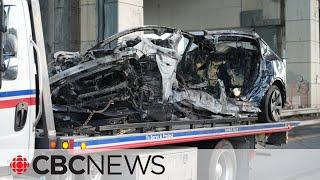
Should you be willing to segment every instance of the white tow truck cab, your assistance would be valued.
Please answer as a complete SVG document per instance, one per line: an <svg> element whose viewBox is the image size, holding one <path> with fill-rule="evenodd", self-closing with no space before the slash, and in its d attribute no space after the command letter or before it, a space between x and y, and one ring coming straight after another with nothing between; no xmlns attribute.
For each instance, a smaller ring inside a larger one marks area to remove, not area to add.
<svg viewBox="0 0 320 180"><path fill-rule="evenodd" d="M1 156L0 165L8 165L13 157L17 156L17 152L28 159L32 159L35 147L35 128L43 113L42 104L42 91L46 86L42 83L46 81L41 73L45 73L46 68L41 67L40 59L46 61L42 30L39 3L37 0L1 0L2 13L1 30L2 37L1 60L1 70L0 109L0 118L2 121L0 128L0 148L2 152L6 152L6 154ZM49 86L47 83L47 90L49 90ZM52 135L55 136L54 130ZM50 102L45 102L50 105ZM53 118L50 120L53 122Z"/></svg>
<svg viewBox="0 0 320 180"><path fill-rule="evenodd" d="M0 118L1 122L0 129L0 167L8 167L12 159L18 155L21 155L31 161L34 155L35 149L53 149L58 148L81 151L85 153L101 152L107 150L118 149L152 147L165 145L188 144L192 146L201 147L206 144L211 144L210 147L229 148L254 148L257 140L257 136L265 137L269 143L276 144L281 144L286 142L287 132L299 124L296 122L285 122L262 124L255 124L251 122L253 118L245 119L224 119L227 125L219 127L215 126L215 119L203 121L203 120L180 122L180 121L135 123L127 125L125 124L107 127L104 128L111 131L131 128L142 129L147 126L150 127L160 127L166 130L155 132L145 132L121 135L73 136L57 136L55 128L48 74L39 2L38 0L0 0L1 5L0 12L0 41L2 48L0 48L0 69L1 73L0 78ZM187 128L177 130L173 128L175 126L182 126ZM196 125L202 125L205 124L209 126L199 127ZM229 145L225 147L218 144L222 144L220 143ZM36 133L39 129L42 133ZM224 143L227 141L232 143Z"/></svg>

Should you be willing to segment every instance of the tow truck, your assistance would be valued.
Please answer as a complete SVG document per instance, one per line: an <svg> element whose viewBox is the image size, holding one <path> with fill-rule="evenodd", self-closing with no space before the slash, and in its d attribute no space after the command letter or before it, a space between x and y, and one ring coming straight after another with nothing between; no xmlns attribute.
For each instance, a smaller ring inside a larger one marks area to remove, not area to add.
<svg viewBox="0 0 320 180"><path fill-rule="evenodd" d="M288 131L298 126L299 122L256 123L256 117L227 117L181 121L149 122L110 125L101 127L105 131L111 131L109 135L97 135L89 136L85 135L65 136L56 132L51 95L46 54L42 27L39 0L1 0L1 25L0 29L1 33L0 40L1 44L0 53L1 63L0 116L2 120L0 134L0 149L7 150L5 155L1 154L0 167L8 167L11 161L17 154L8 150L19 149L19 154L31 160L36 149L69 149L84 153L92 153L123 149L155 147L167 145L179 145L200 147L225 148L244 149L254 149L257 143L279 145L287 142ZM136 129L140 133L118 134L111 133L123 129ZM144 130L151 127L163 128L154 132ZM12 51L6 50L7 40Z"/></svg>

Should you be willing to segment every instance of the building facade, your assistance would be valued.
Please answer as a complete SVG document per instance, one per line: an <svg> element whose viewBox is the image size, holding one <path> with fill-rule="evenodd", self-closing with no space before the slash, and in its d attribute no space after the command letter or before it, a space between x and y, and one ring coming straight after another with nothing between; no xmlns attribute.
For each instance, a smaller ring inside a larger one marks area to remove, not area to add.
<svg viewBox="0 0 320 180"><path fill-rule="evenodd" d="M239 27L248 28L254 28L280 56L287 59L288 106L293 107L320 107L320 77L319 32L319 0L227 0L223 1L219 0L146 0L41 0L42 13L44 24L47 51L49 58L54 52L62 50L84 52L98 42L115 33L131 27L146 25L161 25L175 27L188 31L196 31L205 29L226 28L235 28Z"/></svg>

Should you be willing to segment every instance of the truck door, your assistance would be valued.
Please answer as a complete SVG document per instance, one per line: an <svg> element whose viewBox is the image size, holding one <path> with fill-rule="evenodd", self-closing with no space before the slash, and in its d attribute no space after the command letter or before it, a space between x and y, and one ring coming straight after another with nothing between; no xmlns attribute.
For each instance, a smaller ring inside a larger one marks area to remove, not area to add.
<svg viewBox="0 0 320 180"><path fill-rule="evenodd" d="M0 147L1 156L0 161L0 166L7 166L13 158L18 155L21 155L29 159L34 147L34 140L33 123L36 116L36 96L35 73L33 49L30 42L32 36L27 1L23 0L4 0L4 12L5 23L7 27L7 31L4 35L3 41L3 59L5 66L5 70L2 74L2 87L0 90Z"/></svg>

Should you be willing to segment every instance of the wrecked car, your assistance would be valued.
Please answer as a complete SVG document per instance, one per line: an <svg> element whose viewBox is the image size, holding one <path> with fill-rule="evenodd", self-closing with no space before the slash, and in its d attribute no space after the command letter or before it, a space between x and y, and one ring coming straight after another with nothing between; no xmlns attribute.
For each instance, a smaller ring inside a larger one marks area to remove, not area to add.
<svg viewBox="0 0 320 180"><path fill-rule="evenodd" d="M203 31L193 34L173 28L156 26L145 26L124 31L114 35L93 47L84 54L68 52L57 52L50 66L50 81L56 119L60 122L73 122L75 126L85 126L91 124L117 123L156 122L179 120L191 120L220 117L249 117L259 115L259 122L274 122L280 120L280 114L286 98L285 82L286 66L285 61L278 57L262 39L254 31L234 30L223 30Z"/></svg>

